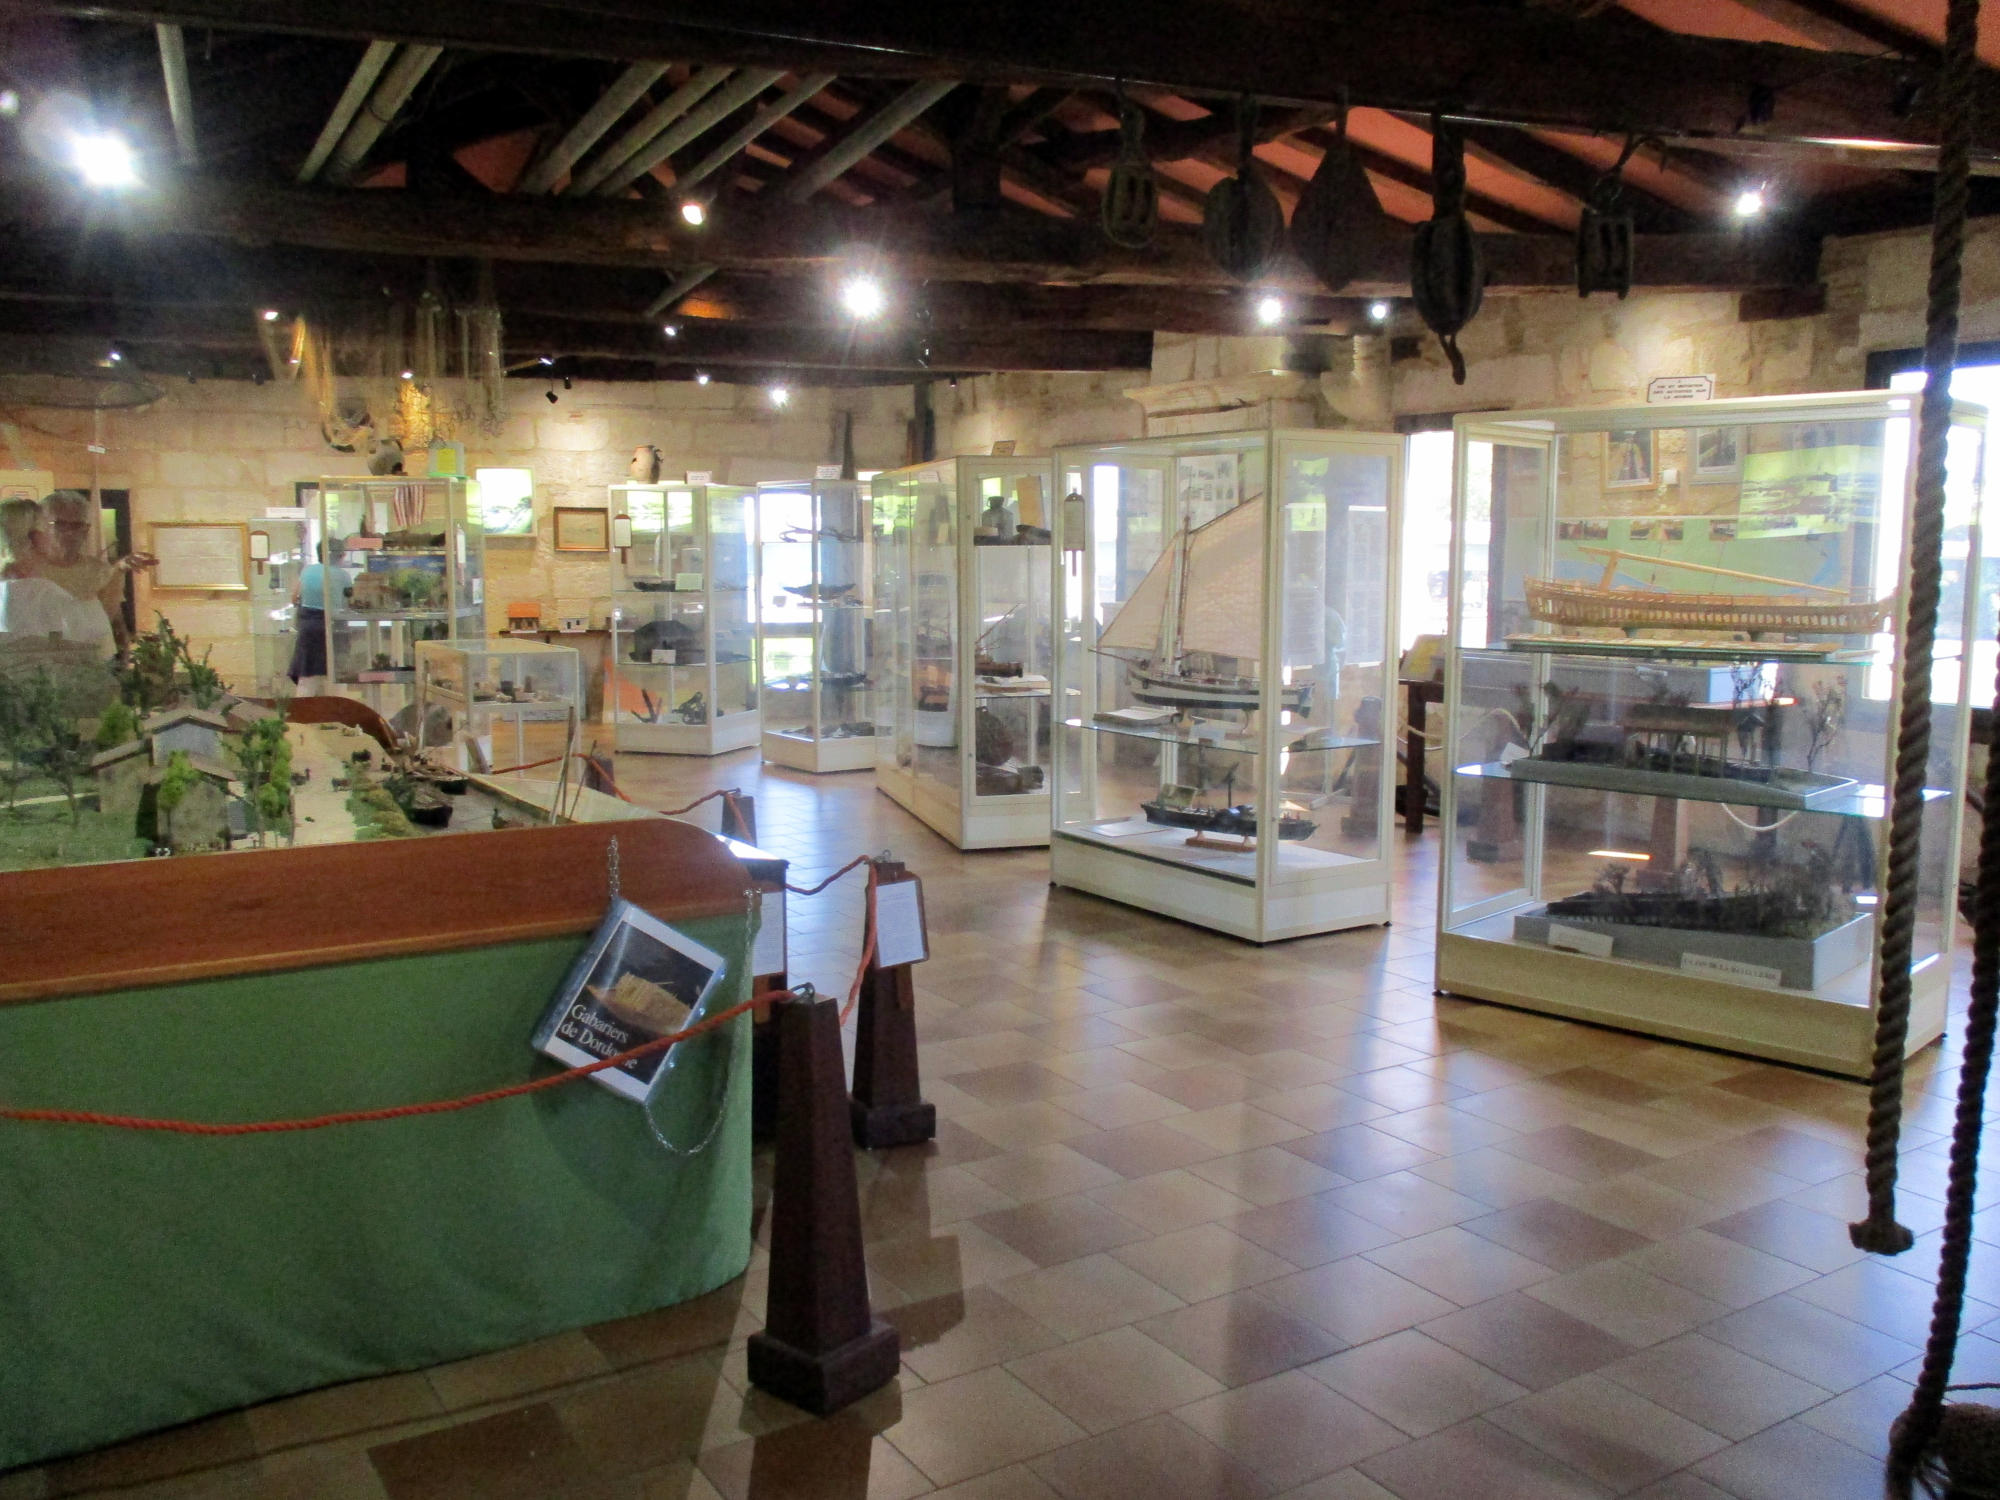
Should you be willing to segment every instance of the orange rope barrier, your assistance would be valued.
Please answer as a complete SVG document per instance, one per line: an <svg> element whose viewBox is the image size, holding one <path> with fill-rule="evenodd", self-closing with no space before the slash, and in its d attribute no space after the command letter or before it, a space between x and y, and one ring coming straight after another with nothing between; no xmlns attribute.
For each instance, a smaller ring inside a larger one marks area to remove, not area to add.
<svg viewBox="0 0 2000 1500"><path fill-rule="evenodd" d="M662 810L662 816L675 817L683 815L708 802L720 798L732 797L734 789L719 789L699 797L684 807Z"/></svg>
<svg viewBox="0 0 2000 1500"><path fill-rule="evenodd" d="M821 893L844 875L861 866L871 862L871 856L863 855L857 857L831 874L824 880L810 887L798 887L787 884L785 889L792 894L802 896L811 896Z"/></svg>
<svg viewBox="0 0 2000 1500"><path fill-rule="evenodd" d="M560 755L533 762L497 769L477 774L496 776L515 773L559 763L566 758Z"/></svg>

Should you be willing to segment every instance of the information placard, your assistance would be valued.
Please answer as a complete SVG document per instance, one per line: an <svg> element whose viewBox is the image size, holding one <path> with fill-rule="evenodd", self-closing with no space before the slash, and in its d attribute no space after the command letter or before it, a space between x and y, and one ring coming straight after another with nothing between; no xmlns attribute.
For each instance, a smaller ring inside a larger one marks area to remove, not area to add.
<svg viewBox="0 0 2000 1500"><path fill-rule="evenodd" d="M878 885L875 890L876 965L884 968L922 961L929 957L920 879L912 878Z"/></svg>
<svg viewBox="0 0 2000 1500"><path fill-rule="evenodd" d="M250 588L247 523L156 522L150 526L150 551L159 561L152 580L154 589L242 592Z"/></svg>
<svg viewBox="0 0 2000 1500"><path fill-rule="evenodd" d="M1614 941L1611 935L1559 923L1551 922L1548 929L1547 941L1550 946L1599 958L1613 957Z"/></svg>

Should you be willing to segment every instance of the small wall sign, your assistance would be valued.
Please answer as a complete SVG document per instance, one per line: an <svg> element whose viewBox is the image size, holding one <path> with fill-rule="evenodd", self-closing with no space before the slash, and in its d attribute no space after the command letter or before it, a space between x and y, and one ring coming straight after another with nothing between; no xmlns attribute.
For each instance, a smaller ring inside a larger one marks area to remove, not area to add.
<svg viewBox="0 0 2000 1500"><path fill-rule="evenodd" d="M1674 404L1710 401L1714 396L1715 378L1711 373L1655 377L1647 386L1647 400L1649 404Z"/></svg>

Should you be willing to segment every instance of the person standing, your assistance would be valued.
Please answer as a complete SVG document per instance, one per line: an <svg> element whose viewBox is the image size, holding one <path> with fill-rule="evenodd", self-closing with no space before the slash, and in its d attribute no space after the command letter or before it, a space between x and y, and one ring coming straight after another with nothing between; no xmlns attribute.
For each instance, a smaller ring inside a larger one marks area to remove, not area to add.
<svg viewBox="0 0 2000 1500"><path fill-rule="evenodd" d="M309 696L326 691L328 670L326 617L340 606L352 581L344 570L326 562L328 544L320 542L317 551L317 560L302 569L293 593L296 635L292 657L287 676Z"/></svg>
<svg viewBox="0 0 2000 1500"><path fill-rule="evenodd" d="M113 561L101 542L98 509L88 495L78 490L57 490L41 502L47 532L48 541L28 557L23 576L52 580L79 602L95 601L105 613L119 654L129 648L130 638L123 611L127 574L155 564L156 559L137 552Z"/></svg>

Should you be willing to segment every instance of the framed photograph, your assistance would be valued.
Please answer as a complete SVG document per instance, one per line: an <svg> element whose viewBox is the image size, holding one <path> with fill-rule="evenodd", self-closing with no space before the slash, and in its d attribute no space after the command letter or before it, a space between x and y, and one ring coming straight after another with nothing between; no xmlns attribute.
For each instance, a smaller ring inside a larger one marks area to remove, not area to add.
<svg viewBox="0 0 2000 1500"><path fill-rule="evenodd" d="M155 522L150 525L149 552L159 560L151 584L156 589L214 592L248 592L250 588L250 550L248 525L241 522Z"/></svg>
<svg viewBox="0 0 2000 1500"><path fill-rule="evenodd" d="M533 498L534 486L532 471L524 468L489 468L476 469L474 477L479 486L479 501L483 532L488 537L533 537L535 526Z"/></svg>
<svg viewBox="0 0 2000 1500"><path fill-rule="evenodd" d="M1693 472L1696 482L1735 480L1740 479L1742 472L1742 449L1744 430L1738 427L1697 429L1693 430Z"/></svg>
<svg viewBox="0 0 2000 1500"><path fill-rule="evenodd" d="M1175 481L1182 522L1190 527L1197 527L1236 507L1242 501L1239 458L1234 451L1180 456L1175 461Z"/></svg>
<svg viewBox="0 0 2000 1500"><path fill-rule="evenodd" d="M1636 429L1612 429L1605 433L1604 487L1608 489L1629 488L1651 488L1655 483L1655 430L1648 428Z"/></svg>
<svg viewBox="0 0 2000 1500"><path fill-rule="evenodd" d="M533 1045L550 1058L572 1067L598 1062L680 1030L700 1017L723 977L724 959L631 903L616 900L590 944L573 967L533 1037ZM673 1046L592 1075L595 1081L622 1097L644 1103L670 1071L683 1045L700 1045L698 1040Z"/></svg>
<svg viewBox="0 0 2000 1500"><path fill-rule="evenodd" d="M552 512L554 520L554 550L564 552L587 551L608 551L610 546L610 520L608 511L603 508L554 507Z"/></svg>

